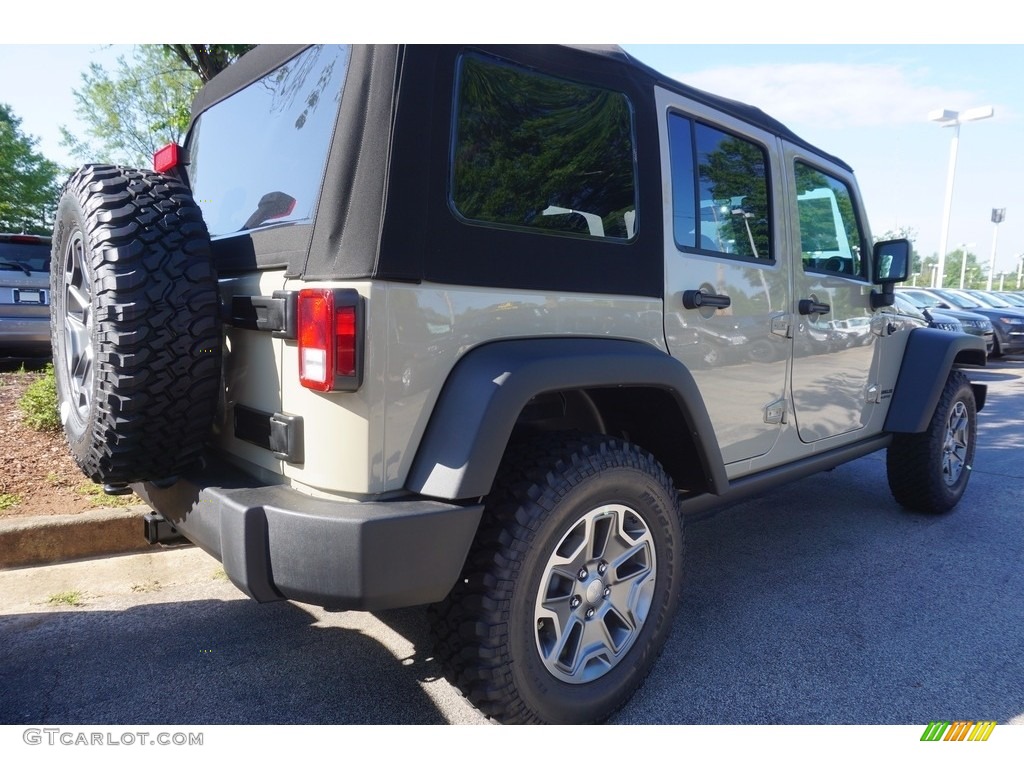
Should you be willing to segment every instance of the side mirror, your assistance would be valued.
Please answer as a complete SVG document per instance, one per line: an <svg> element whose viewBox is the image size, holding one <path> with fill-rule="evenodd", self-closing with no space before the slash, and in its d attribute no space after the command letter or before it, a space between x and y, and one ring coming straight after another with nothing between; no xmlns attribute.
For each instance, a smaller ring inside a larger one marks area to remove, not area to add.
<svg viewBox="0 0 1024 768"><path fill-rule="evenodd" d="M881 286L881 291L871 291L871 305L873 309L894 305L894 294L893 287L895 283L905 281L909 275L911 247L910 242L905 239L878 242L873 247L872 270L874 282Z"/></svg>

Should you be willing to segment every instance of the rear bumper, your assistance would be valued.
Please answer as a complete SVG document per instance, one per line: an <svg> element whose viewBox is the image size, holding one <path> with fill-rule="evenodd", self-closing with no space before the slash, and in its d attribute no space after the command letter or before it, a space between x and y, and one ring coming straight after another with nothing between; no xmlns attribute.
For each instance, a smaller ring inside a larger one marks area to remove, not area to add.
<svg viewBox="0 0 1024 768"><path fill-rule="evenodd" d="M49 349L51 344L50 323L48 315L41 317L7 316L0 307L0 348L7 349Z"/></svg>
<svg viewBox="0 0 1024 768"><path fill-rule="evenodd" d="M342 609L376 610L424 604L442 600L459 576L482 513L482 505L461 506L419 498L369 502L341 502L311 497L284 485L266 485L232 468L221 465L186 477L163 490L148 482L133 487L157 511L171 522L184 536L220 560L231 582L259 602L285 599Z"/></svg>

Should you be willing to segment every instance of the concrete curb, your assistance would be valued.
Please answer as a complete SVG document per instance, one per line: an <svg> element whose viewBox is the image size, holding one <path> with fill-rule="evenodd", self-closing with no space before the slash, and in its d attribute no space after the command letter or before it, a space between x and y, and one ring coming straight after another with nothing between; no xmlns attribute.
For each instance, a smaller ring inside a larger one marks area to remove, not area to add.
<svg viewBox="0 0 1024 768"><path fill-rule="evenodd" d="M144 504L128 507L99 509L78 514L19 518L0 520L0 569L15 568L56 563L81 558L160 550L160 545L148 545L143 535L143 516L151 510Z"/></svg>

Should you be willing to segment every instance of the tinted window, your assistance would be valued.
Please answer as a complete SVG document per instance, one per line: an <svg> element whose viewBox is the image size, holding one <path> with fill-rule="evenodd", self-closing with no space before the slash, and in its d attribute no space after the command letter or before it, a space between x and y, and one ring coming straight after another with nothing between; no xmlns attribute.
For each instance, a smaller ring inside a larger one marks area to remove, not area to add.
<svg viewBox="0 0 1024 768"><path fill-rule="evenodd" d="M349 47L330 45L309 48L275 71L207 110L198 119L189 137L189 175L192 188L213 237L269 224L299 221L313 217L349 60Z"/></svg>
<svg viewBox="0 0 1024 768"><path fill-rule="evenodd" d="M795 168L802 262L805 270L859 276L864 275L861 251L861 241L851 191L846 183L801 162L795 162Z"/></svg>
<svg viewBox="0 0 1024 768"><path fill-rule="evenodd" d="M678 246L732 256L764 260L773 260L768 178L768 161L766 151L756 144L678 115L670 115L669 122L672 179L674 238Z"/></svg>
<svg viewBox="0 0 1024 768"><path fill-rule="evenodd" d="M466 219L496 225L596 237L627 239L635 232L636 189L631 107L624 94L529 71L492 59L473 55L460 58L456 98L450 195L456 211Z"/></svg>
<svg viewBox="0 0 1024 768"><path fill-rule="evenodd" d="M50 246L42 243L37 245L25 243L0 242L0 270L10 270L22 272L26 269L35 272L45 272L49 270L51 251Z"/></svg>

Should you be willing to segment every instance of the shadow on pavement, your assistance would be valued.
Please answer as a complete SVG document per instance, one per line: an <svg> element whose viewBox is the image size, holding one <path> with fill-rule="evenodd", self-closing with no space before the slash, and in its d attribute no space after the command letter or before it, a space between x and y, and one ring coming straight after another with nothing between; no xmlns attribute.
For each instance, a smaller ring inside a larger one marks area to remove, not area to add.
<svg viewBox="0 0 1024 768"><path fill-rule="evenodd" d="M418 682L438 672L418 651L411 660L400 660L377 641L358 631L320 624L305 610L288 602L262 606L250 601L203 600L137 606L121 611L81 610L0 616L0 675L5 693L0 697L0 723L125 724L173 723L188 724L435 724L447 722ZM396 612L399 622L410 621Z"/></svg>

